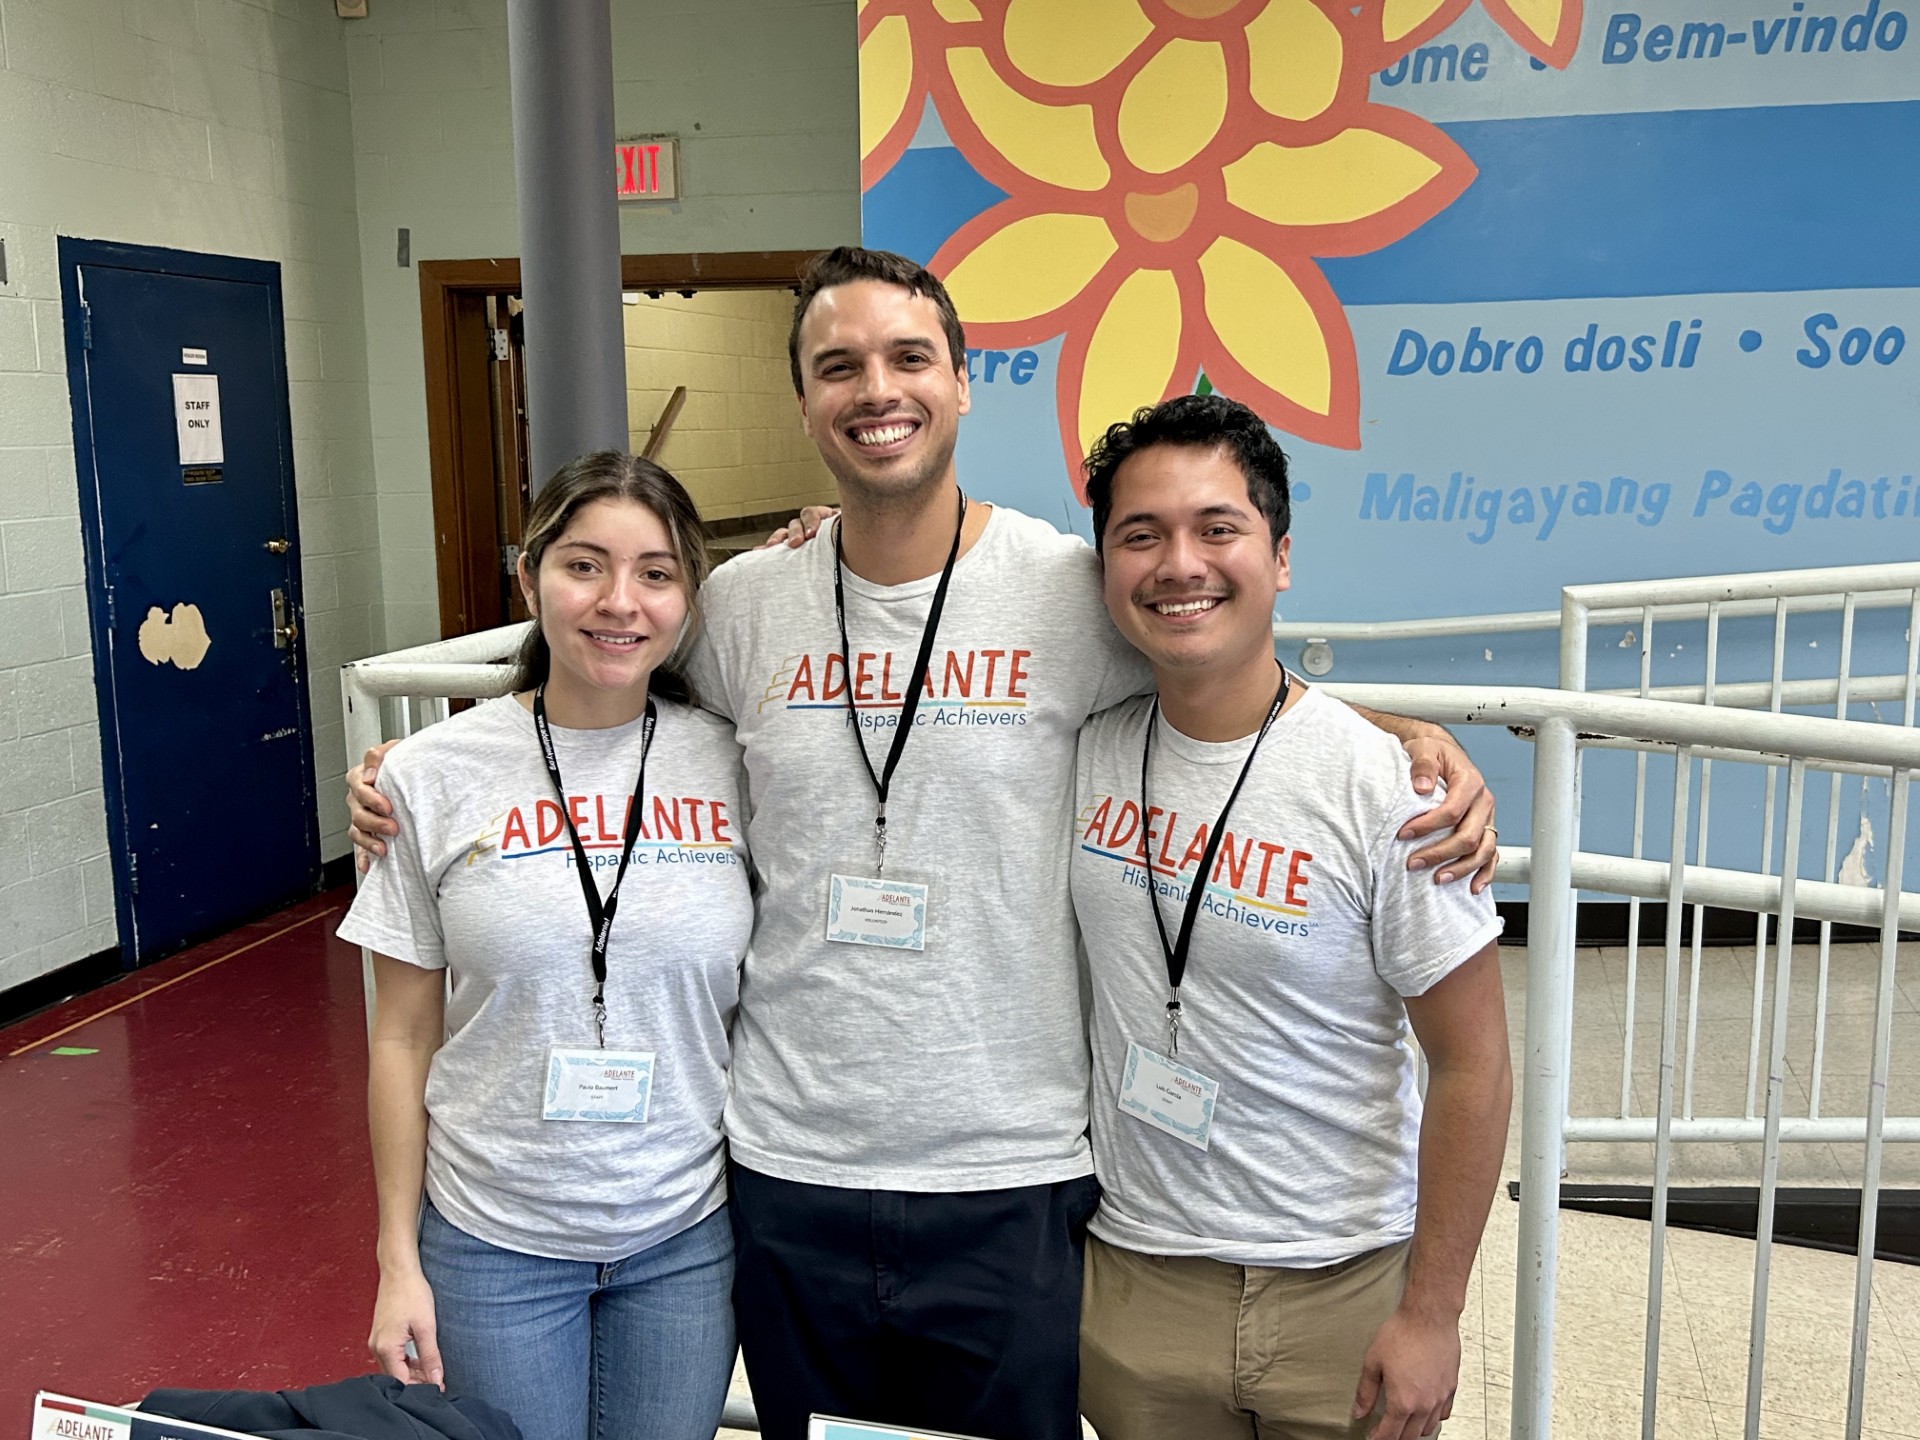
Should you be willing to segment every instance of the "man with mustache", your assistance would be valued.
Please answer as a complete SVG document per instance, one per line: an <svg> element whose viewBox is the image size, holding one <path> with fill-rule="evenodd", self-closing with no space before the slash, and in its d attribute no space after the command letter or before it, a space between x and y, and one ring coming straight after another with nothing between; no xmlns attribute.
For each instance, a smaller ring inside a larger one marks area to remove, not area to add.
<svg viewBox="0 0 1920 1440"><path fill-rule="evenodd" d="M1291 677L1276 663L1269 626L1276 597L1291 581L1287 461L1263 422L1244 406L1214 394L1173 398L1109 429L1086 464L1108 613L1153 668L1156 690L1092 718L1081 733L1071 885L1091 976L1092 1136L1103 1198L1091 1225L1082 1327L1082 1407L1104 1440L1241 1440L1249 1434L1406 1440L1432 1434L1449 1413L1461 1356L1458 1321L1505 1146L1511 1080L1492 897L1428 884L1407 870L1406 819L1419 811L1402 749L1339 702ZM1410 1042L1416 1037L1430 1071L1423 1110Z"/></svg>

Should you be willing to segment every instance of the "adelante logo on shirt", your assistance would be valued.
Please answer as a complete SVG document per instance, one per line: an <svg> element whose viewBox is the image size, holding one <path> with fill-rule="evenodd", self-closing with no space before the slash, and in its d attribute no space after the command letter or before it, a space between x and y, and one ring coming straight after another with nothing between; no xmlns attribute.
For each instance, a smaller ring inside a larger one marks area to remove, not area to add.
<svg viewBox="0 0 1920 1440"><path fill-rule="evenodd" d="M684 795L647 797L631 864L739 864L733 820L725 801ZM549 854L560 858L569 869L576 863L559 804L553 798L541 798L511 807L472 842L465 862L470 866L495 850L502 861L519 861ZM618 867L632 795L569 795L568 808L591 867Z"/></svg>
<svg viewBox="0 0 1920 1440"><path fill-rule="evenodd" d="M1188 825L1178 814L1150 805L1144 812L1136 802L1104 794L1075 819L1082 852L1118 864L1122 883L1137 888L1154 887L1163 899L1182 904L1209 840L1209 821ZM1223 922L1281 935L1310 935L1309 909L1312 853L1225 829L1201 903L1201 914Z"/></svg>
<svg viewBox="0 0 1920 1440"><path fill-rule="evenodd" d="M914 720L915 727L956 725L1014 727L1028 724L1032 649L1008 647L934 651ZM787 655L772 675L756 710L828 711L848 722L849 668L837 651ZM851 670L852 711L863 728L882 729L895 727L913 665L913 652L853 651Z"/></svg>

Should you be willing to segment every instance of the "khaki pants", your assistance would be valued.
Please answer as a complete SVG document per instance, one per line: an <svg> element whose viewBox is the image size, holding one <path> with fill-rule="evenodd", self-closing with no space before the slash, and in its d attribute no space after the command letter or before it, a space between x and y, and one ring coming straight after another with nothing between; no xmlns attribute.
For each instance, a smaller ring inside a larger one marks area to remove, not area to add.
<svg viewBox="0 0 1920 1440"><path fill-rule="evenodd" d="M1302 1270L1233 1265L1209 1259L1145 1255L1088 1237L1081 1331L1080 1409L1103 1440L1249 1440L1344 1440L1365 1435L1369 1421L1350 1418L1364 1356L1378 1327L1395 1311L1404 1290L1408 1245L1403 1242L1330 1267Z"/></svg>

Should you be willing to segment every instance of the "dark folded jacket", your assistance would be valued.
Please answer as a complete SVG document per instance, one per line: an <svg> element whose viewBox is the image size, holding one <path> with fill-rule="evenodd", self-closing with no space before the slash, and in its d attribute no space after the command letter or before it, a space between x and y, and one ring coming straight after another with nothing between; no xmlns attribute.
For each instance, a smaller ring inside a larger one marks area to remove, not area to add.
<svg viewBox="0 0 1920 1440"><path fill-rule="evenodd" d="M156 1389L138 1407L143 1412L280 1440L521 1440L519 1429L506 1413L477 1398L451 1396L428 1384L407 1385L388 1375L363 1375L317 1387L274 1392Z"/></svg>

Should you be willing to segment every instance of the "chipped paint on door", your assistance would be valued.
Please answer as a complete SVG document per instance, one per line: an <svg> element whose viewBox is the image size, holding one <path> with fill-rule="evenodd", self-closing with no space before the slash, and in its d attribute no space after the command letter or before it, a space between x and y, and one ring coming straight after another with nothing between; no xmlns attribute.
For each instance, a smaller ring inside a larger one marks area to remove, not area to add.
<svg viewBox="0 0 1920 1440"><path fill-rule="evenodd" d="M171 614L157 606L151 607L138 632L138 645L142 656L155 665L171 663L183 670L192 670L200 665L212 643L199 608L188 602L173 605Z"/></svg>

